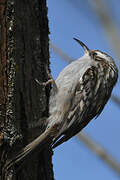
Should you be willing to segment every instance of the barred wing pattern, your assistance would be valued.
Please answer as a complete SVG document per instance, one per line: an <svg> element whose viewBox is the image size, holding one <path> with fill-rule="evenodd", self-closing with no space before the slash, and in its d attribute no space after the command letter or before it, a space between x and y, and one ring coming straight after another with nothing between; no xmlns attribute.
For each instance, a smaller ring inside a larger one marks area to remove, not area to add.
<svg viewBox="0 0 120 180"><path fill-rule="evenodd" d="M89 123L89 121L93 119L94 117L99 115L103 109L109 98L111 94L113 86L109 86L105 78L105 73L107 73L108 69L104 64L104 68L99 67L91 66L84 74L82 78L82 81L79 81L76 87L75 94L75 96L73 100L71 108L69 112L67 120L68 124L67 128L53 143L53 148L54 148L78 133L81 130ZM112 80L111 76L110 78L109 76L108 81ZM60 136L63 135L62 137Z"/></svg>

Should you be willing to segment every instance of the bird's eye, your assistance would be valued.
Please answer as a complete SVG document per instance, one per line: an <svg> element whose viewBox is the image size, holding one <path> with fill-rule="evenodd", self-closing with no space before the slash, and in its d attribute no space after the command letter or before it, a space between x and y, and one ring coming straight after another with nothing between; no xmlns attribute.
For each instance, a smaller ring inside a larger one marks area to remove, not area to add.
<svg viewBox="0 0 120 180"><path fill-rule="evenodd" d="M94 59L97 55L97 53L93 53L93 57Z"/></svg>

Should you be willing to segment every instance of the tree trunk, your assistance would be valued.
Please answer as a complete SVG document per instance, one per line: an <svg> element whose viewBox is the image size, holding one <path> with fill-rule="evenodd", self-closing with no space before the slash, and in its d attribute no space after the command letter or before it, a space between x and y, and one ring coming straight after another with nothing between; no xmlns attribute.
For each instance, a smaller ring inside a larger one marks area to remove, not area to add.
<svg viewBox="0 0 120 180"><path fill-rule="evenodd" d="M3 171L6 160L9 159L22 148L42 133L45 129L46 120L48 116L48 112L49 108L48 106L50 86L45 87L36 83L35 79L39 80L39 82L46 82L48 79L47 69L49 72L49 41L48 36L49 32L48 23L47 13L46 0L39 1L37 0L0 0L0 157L1 161L0 166L0 175L1 179L28 180L53 180L52 159L52 151L50 147L46 147L42 152L35 154L26 162L21 170L19 167L14 167L7 172Z"/></svg>

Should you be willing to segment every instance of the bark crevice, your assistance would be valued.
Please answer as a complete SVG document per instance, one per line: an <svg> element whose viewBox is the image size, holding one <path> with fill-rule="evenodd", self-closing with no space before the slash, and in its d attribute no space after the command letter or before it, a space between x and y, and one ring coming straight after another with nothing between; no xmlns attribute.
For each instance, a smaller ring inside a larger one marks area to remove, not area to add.
<svg viewBox="0 0 120 180"><path fill-rule="evenodd" d="M1 102L0 107L0 115L1 123L0 128L4 138L3 144L0 149L1 155L1 159L3 163L1 166L1 173L4 162L7 158L11 158L16 152L34 139L38 136L44 131L48 114L49 107L48 106L50 86L45 87L36 83L35 78L41 82L45 82L49 79L47 72L49 72L49 39L48 35L49 33L47 13L46 0L41 1L35 0L34 1L28 0L2 0L3 4L0 4L0 11L2 8L0 23L0 43L1 49L0 64L2 64L2 68L0 72L5 72L0 76L5 80L0 80L1 85L0 87L0 91L5 92L0 97ZM53 180L52 157L52 151L50 147L46 147L42 152L34 154L29 160L23 167L19 172L16 166L12 171L6 173L3 179L12 176L12 179L18 179L25 180L29 179L36 180L40 179L43 180ZM12 174L13 170L15 173Z"/></svg>

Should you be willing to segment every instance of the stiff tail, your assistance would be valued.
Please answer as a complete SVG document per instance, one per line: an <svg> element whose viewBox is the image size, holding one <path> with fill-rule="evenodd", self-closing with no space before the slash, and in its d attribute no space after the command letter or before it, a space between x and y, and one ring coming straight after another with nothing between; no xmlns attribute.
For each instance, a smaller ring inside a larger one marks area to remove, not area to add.
<svg viewBox="0 0 120 180"><path fill-rule="evenodd" d="M5 165L4 170L8 170L10 168L15 165L19 165L21 167L24 162L26 162L28 158L29 158L31 154L39 151L40 152L46 145L51 144L54 137L54 129L55 127L53 126L51 127L50 127L43 133L37 138L31 142L31 143L26 146L11 159L9 161L8 159Z"/></svg>

